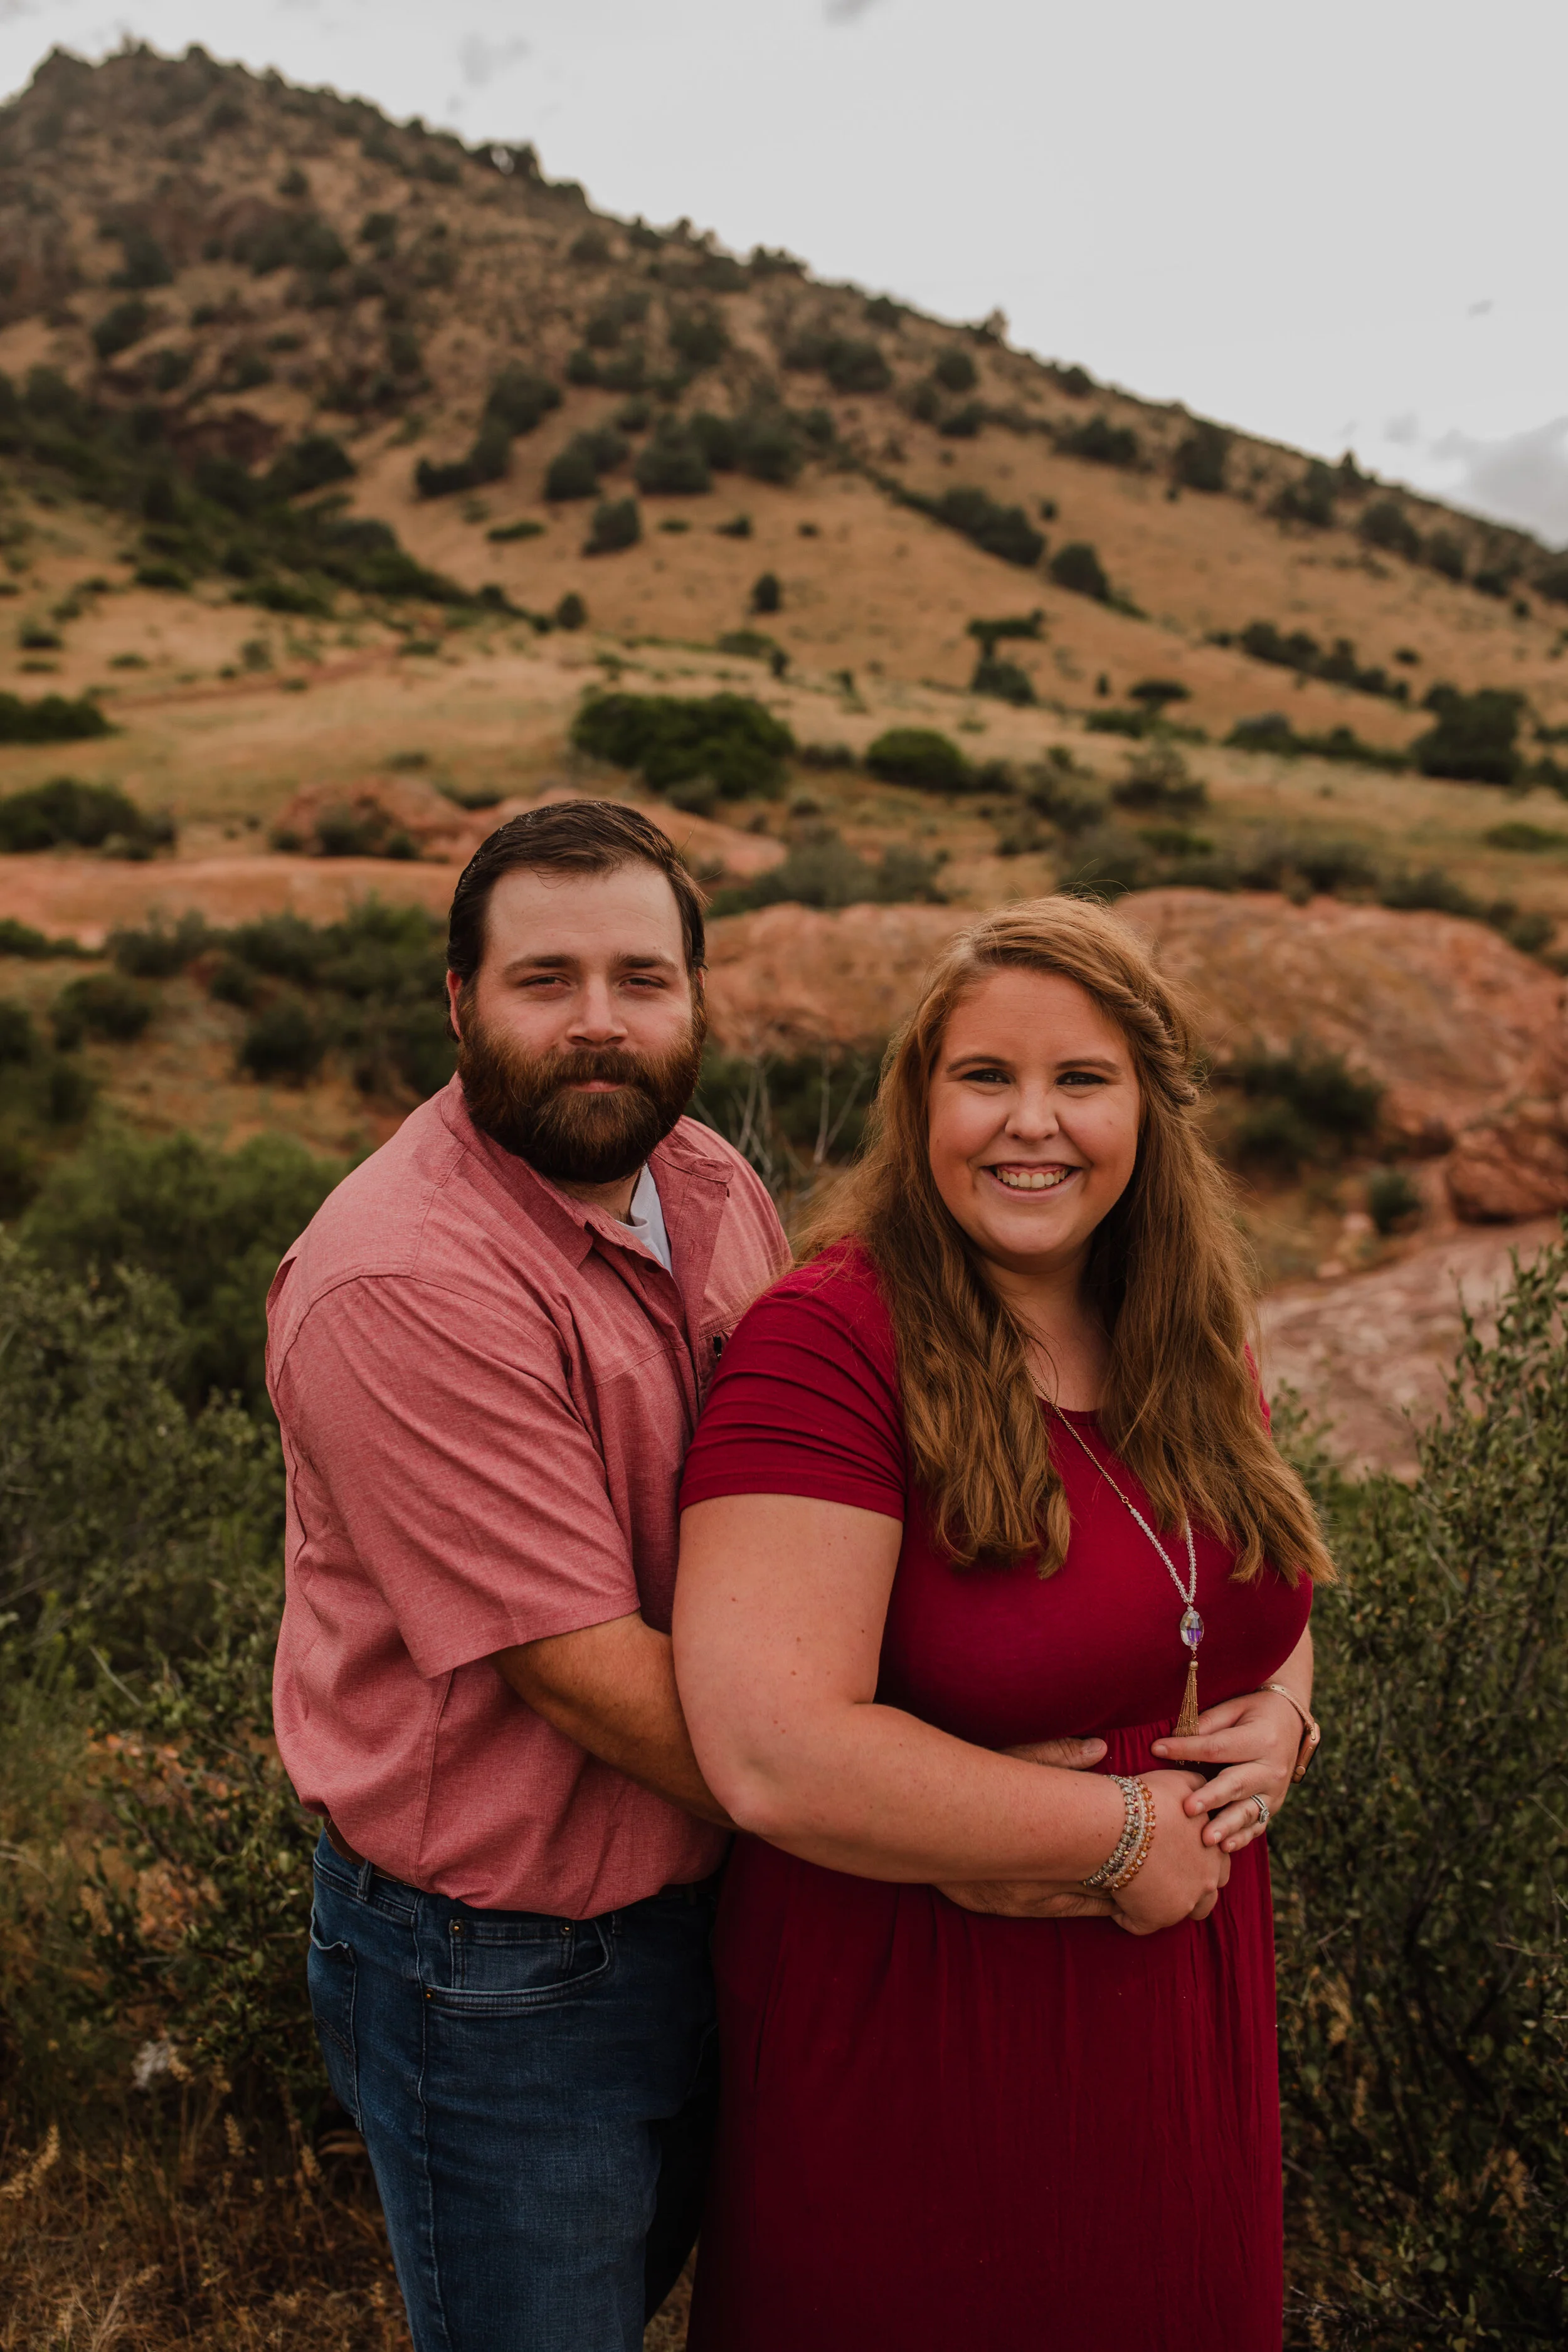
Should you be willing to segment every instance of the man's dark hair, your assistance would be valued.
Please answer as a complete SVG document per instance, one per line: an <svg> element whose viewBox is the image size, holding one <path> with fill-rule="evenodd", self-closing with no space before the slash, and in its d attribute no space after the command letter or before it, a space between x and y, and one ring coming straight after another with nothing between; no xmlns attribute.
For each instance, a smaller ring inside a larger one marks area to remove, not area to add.
<svg viewBox="0 0 1568 2352"><path fill-rule="evenodd" d="M465 868L457 886L450 910L447 965L466 987L474 981L483 959L488 904L495 884L504 874L518 868L605 875L633 862L644 862L666 875L680 914L688 970L695 975L706 961L703 900L678 849L663 832L635 810L613 802L582 799L539 807L513 818L487 837Z"/></svg>

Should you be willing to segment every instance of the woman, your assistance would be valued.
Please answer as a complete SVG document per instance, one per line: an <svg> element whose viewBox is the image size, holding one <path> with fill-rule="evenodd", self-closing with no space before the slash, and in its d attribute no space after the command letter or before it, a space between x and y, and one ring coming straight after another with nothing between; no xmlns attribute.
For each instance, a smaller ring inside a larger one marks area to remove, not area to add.
<svg viewBox="0 0 1568 2352"><path fill-rule="evenodd" d="M1247 1296L1223 1184L1195 1122L1191 1027L1135 936L1103 908L1057 898L988 917L947 950L888 1061L871 1142L808 1260L750 1310L726 1350L686 1467L675 1660L693 1741L709 1784L742 1826L717 1935L725 2105L690 2336L694 2352L1277 2352L1281 2332L1281 2217L1271 1919L1263 1830L1311 1749L1310 1587L1333 1576L1305 1493L1270 1444L1247 1343Z"/></svg>

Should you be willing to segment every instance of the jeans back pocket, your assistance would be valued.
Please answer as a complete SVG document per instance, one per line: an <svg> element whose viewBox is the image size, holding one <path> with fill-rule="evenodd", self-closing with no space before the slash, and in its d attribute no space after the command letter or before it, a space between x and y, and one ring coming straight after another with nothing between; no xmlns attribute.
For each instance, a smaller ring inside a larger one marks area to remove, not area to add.
<svg viewBox="0 0 1568 2352"><path fill-rule="evenodd" d="M354 2022L356 1965L353 1948L347 1942L326 1940L317 1913L312 1908L307 1969L309 1993L312 2014L331 2090L358 2128L360 2111Z"/></svg>

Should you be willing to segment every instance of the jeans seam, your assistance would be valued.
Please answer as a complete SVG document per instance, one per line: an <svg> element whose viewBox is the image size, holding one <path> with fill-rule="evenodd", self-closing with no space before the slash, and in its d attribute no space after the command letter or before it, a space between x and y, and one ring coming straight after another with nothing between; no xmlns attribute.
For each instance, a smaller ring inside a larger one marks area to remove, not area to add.
<svg viewBox="0 0 1568 2352"><path fill-rule="evenodd" d="M416 1907L412 1925L416 1980L422 1987L420 2004L421 2044L418 2085L420 2125L420 2156L426 2243L432 2306L439 2326L442 2343L451 2352L453 2340L446 2309L437 2241L434 2182L426 2094L426 2079L430 2061L429 2042L430 2004L423 1996L423 1972L419 1915Z"/></svg>

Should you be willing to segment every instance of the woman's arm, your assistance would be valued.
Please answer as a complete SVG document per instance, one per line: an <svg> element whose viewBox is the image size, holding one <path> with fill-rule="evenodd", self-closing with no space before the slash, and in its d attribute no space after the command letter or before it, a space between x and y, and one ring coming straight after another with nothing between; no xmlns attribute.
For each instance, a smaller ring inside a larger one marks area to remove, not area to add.
<svg viewBox="0 0 1568 2352"><path fill-rule="evenodd" d="M1078 1882L1097 1868L1115 1846L1124 1820L1121 1792L1109 1779L1020 1761L963 1742L875 1699L879 1651L900 1539L900 1522L872 1511L789 1496L739 1496L702 1501L685 1511L674 1624L676 1673L694 1749L710 1788L739 1825L807 1860L865 1878L916 1883L1035 1880ZM1159 1828L1148 1862L1118 1900L1127 1924L1142 1933L1209 1910L1229 1872L1228 1856L1203 1842L1202 1824L1182 1811L1194 1780L1175 1770L1150 1775Z"/></svg>
<svg viewBox="0 0 1568 2352"><path fill-rule="evenodd" d="M1153 1743L1153 1752L1173 1761L1224 1768L1186 1800L1187 1810L1196 1817L1208 1816L1205 1838L1234 1854L1264 1832L1265 1824L1250 1797L1260 1794L1275 1815L1289 1794L1302 1736L1301 1717L1284 1696L1261 1689L1225 1702L1201 1714L1197 1736L1184 1740L1173 1737ZM1293 1652L1271 1680L1285 1686L1310 1714L1313 1682L1313 1648L1310 1623Z"/></svg>

